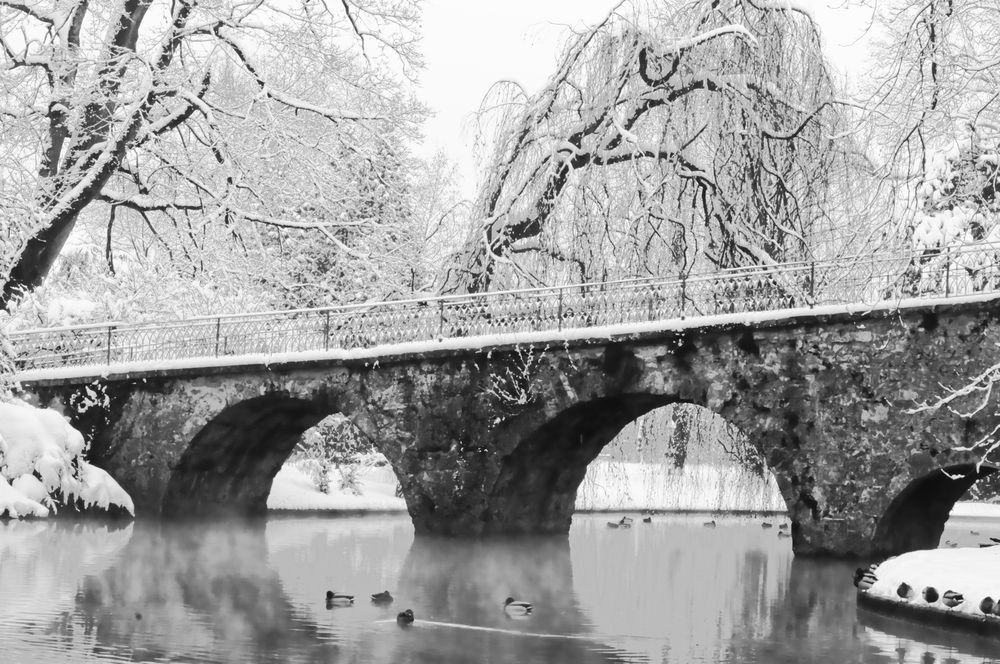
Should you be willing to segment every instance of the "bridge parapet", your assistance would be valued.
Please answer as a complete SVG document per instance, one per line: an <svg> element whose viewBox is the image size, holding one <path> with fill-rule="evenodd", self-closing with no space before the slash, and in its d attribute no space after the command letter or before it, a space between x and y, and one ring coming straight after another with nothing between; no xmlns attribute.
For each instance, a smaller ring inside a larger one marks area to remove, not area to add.
<svg viewBox="0 0 1000 664"><path fill-rule="evenodd" d="M20 371L58 367L106 366L119 363L153 363L175 360L370 348L399 343L577 329L736 314L784 311L788 316L828 305L893 306L903 300L949 299L1000 292L1000 244L982 243L946 251L885 254L815 262L800 262L726 270L667 279L649 278L475 294L434 297L312 309L263 312L144 323L111 323L17 331L8 335L16 350L16 366Z"/></svg>

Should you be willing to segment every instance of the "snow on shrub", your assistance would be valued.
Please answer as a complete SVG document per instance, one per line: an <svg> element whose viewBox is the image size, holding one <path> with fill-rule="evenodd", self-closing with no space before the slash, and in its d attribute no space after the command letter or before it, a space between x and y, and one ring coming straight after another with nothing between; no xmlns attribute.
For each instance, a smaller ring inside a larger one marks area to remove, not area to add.
<svg viewBox="0 0 1000 664"><path fill-rule="evenodd" d="M21 401L0 402L0 517L18 518L30 516L45 516L56 511L59 505L81 505L85 508L95 507L106 510L114 504L134 515L133 501L120 485L103 470L88 463L84 458L85 443L82 434L70 425L64 417L52 409L35 408Z"/></svg>

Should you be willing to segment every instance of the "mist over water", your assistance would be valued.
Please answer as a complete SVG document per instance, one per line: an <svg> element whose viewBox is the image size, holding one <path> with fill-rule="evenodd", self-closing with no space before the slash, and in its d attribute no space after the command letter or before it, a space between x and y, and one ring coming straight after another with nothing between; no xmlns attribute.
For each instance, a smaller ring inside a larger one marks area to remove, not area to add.
<svg viewBox="0 0 1000 664"><path fill-rule="evenodd" d="M445 662L882 662L993 662L990 643L933 633L858 614L850 581L853 563L793 559L789 540L761 527L762 518L714 516L716 527L704 527L705 515L657 515L649 525L636 518L632 529L607 528L608 515L577 515L569 537L461 540L414 537L407 516L280 518L248 523L130 524L123 527L62 522L0 523L0 661L10 664L60 662ZM534 616L520 619L507 617L501 603L509 595L535 603ZM356 594L355 606L327 609L323 595L327 589ZM387 608L370 604L369 594L388 589L397 600ZM399 628L393 618L405 608L413 609L417 620L410 629ZM970 526L963 520L950 536Z"/></svg>

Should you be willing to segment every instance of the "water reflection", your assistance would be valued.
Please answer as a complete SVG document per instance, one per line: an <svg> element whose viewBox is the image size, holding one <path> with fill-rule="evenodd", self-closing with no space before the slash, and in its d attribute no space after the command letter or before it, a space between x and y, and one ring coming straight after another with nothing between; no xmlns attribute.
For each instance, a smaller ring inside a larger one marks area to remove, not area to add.
<svg viewBox="0 0 1000 664"><path fill-rule="evenodd" d="M406 517L375 516L354 518L285 518L253 523L135 524L122 528L49 522L0 524L0 659L5 663L155 661L186 662L664 662L682 664L705 662L834 662L984 662L997 645L967 637L943 641L923 628L909 632L858 615L850 580L852 563L793 559L788 542L754 520L717 518L717 528L702 528L701 517L661 517L629 529L607 529L605 516L577 516L570 537L469 540L414 539ZM530 619L509 619L501 608L508 594L536 603ZM328 589L357 594L355 607L327 609L323 593ZM396 626L395 613L412 607L418 620L409 630ZM373 605L367 595L389 588L397 600L390 606Z"/></svg>

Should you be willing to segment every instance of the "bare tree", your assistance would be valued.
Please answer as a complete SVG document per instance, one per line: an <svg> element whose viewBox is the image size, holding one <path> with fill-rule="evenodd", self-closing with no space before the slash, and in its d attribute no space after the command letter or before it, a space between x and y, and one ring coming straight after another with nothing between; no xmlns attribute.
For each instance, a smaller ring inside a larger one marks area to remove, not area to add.
<svg viewBox="0 0 1000 664"><path fill-rule="evenodd" d="M416 0L364 0L236 3L223 0L125 0L124 4L103 0L0 0L0 133L4 149L0 159L0 231L3 235L1 306L6 309L18 294L35 287L45 278L82 212L103 203L110 229L119 211L132 210L156 234L165 226L194 237L207 224L218 222L234 228L249 222L299 229L316 228L337 250L352 253L330 229L368 224L371 220L352 217L342 160L365 161L376 150L392 151L392 139L410 134L424 111L406 94L406 83L419 63L415 50Z"/></svg>
<svg viewBox="0 0 1000 664"><path fill-rule="evenodd" d="M896 203L895 219L905 238L918 248L932 250L963 242L989 239L996 224L995 182L997 145L1000 132L1000 9L994 3L977 0L864 0L873 12L873 24L879 35L867 86L865 123L869 131L869 154L886 183L885 196Z"/></svg>
<svg viewBox="0 0 1000 664"><path fill-rule="evenodd" d="M845 249L850 214L843 207L840 174L850 159L840 150L841 118L815 26L803 4L762 0L698 0L680 3L641 3L621 6L598 25L572 38L546 88L531 97L510 84L499 84L485 105L493 111L494 150L476 205L470 235L446 279L446 291L482 291L500 285L685 273L696 267L730 267L810 258Z"/></svg>

